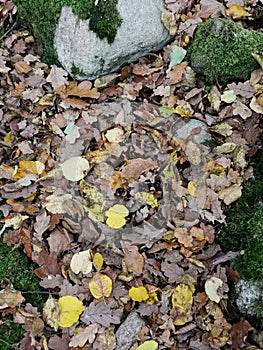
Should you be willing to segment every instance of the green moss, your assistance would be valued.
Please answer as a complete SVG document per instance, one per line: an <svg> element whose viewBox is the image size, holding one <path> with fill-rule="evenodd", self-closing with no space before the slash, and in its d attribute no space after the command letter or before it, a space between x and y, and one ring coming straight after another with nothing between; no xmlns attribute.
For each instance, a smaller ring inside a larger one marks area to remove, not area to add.
<svg viewBox="0 0 263 350"><path fill-rule="evenodd" d="M9 282L13 285L15 289L21 291L27 302L31 303L34 306L41 306L46 298L46 295L41 293L43 290L39 285L39 280L34 271L35 267L32 261L29 260L21 248L13 249L0 241L0 281L2 285Z"/></svg>
<svg viewBox="0 0 263 350"><path fill-rule="evenodd" d="M251 30L245 30L240 24L228 19L210 19L199 25L193 40L192 44L189 48L187 56L191 63L192 68L198 73L203 74L208 83L213 84L218 80L221 84L225 85L228 81L239 80L245 80L249 79L251 72L260 66L253 57L251 53L262 54L263 50L263 33Z"/></svg>
<svg viewBox="0 0 263 350"><path fill-rule="evenodd" d="M94 5L94 0L54 0L50 1L42 0L31 0L30 2L23 0L16 0L14 1L18 8L19 17L21 22L30 26L36 39L41 45L43 49L43 61L49 64L59 63L53 45L54 32L63 6L70 6L75 14L81 19L85 19L90 18L90 28L98 34L100 38L107 38L109 43L113 43L118 28L121 23L121 19L116 6L118 0L100 0L97 6Z"/></svg>
<svg viewBox="0 0 263 350"><path fill-rule="evenodd" d="M0 349L3 350L12 350L16 348L16 347L23 337L24 331L21 325L17 324L12 321L11 316L7 316L1 320L3 322L0 326Z"/></svg>
<svg viewBox="0 0 263 350"><path fill-rule="evenodd" d="M221 231L219 235L219 242L224 250L225 251L242 251L242 254L239 255L234 259L233 266L239 273L241 277L247 280L263 286L263 257L262 253L263 249L263 148L258 153L255 162L255 177L246 183L245 183L242 196L232 207L227 213L226 225ZM258 314L263 314L263 297L259 300L257 300L258 310ZM262 296L263 294L263 287L262 289Z"/></svg>

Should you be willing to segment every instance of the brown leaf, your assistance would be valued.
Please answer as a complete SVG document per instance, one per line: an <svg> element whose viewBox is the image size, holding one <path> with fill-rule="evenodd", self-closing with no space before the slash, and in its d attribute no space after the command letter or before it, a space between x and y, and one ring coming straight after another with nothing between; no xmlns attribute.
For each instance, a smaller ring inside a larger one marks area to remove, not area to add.
<svg viewBox="0 0 263 350"><path fill-rule="evenodd" d="M172 69L169 73L168 76L170 79L170 83L172 84L176 84L182 81L184 73L185 73L186 65L187 67L187 62L181 62L180 64L174 65Z"/></svg>
<svg viewBox="0 0 263 350"><path fill-rule="evenodd" d="M137 158L129 160L128 159L127 163L122 169L120 173L122 178L123 178L130 182L130 181L138 179L140 176L142 174L149 171L150 170L156 169L158 166L156 162L152 160L149 160L140 158Z"/></svg>
<svg viewBox="0 0 263 350"><path fill-rule="evenodd" d="M51 84L54 90L64 85L67 85L68 83L68 82L66 78L68 74L65 70L61 68L54 65L52 65L51 68L51 70L48 76L47 77L46 81L51 83Z"/></svg>
<svg viewBox="0 0 263 350"><path fill-rule="evenodd" d="M10 287L7 288L0 291L0 309L6 308L9 307L14 308L25 300L21 293L22 292L17 291Z"/></svg>
<svg viewBox="0 0 263 350"><path fill-rule="evenodd" d="M141 274L143 270L144 264L144 260L143 256L139 253L138 248L139 247L133 246L124 249L124 255L125 253L124 259L126 266L129 272L132 272L136 274Z"/></svg>
<svg viewBox="0 0 263 350"><path fill-rule="evenodd" d="M249 331L253 330L253 328L247 320L240 320L240 321L232 326L231 330L232 348L235 350L242 348L246 345L246 339L248 335Z"/></svg>
<svg viewBox="0 0 263 350"><path fill-rule="evenodd" d="M15 68L18 73L25 73L25 74L29 73L32 69L32 67L25 62L23 61L18 61L20 62L16 62L14 66L15 66Z"/></svg>

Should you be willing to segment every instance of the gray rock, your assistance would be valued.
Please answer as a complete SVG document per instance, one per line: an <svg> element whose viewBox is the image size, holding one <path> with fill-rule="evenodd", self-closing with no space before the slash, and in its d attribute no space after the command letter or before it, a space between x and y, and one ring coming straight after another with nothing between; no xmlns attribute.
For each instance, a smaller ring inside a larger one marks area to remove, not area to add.
<svg viewBox="0 0 263 350"><path fill-rule="evenodd" d="M137 334L141 329L144 323L143 319L139 316L137 312L131 312L125 320L118 329L116 333L117 346L114 350L129 350L134 343L135 343Z"/></svg>
<svg viewBox="0 0 263 350"><path fill-rule="evenodd" d="M236 303L238 308L241 313L246 316L259 316L257 309L257 303L258 299L262 296L262 286L261 286L256 283L253 283L242 279L236 283L235 286L236 296L237 294Z"/></svg>
<svg viewBox="0 0 263 350"><path fill-rule="evenodd" d="M122 19L122 23L117 32L114 42L110 45L106 39L100 39L96 33L90 30L89 25L89 20L80 20L72 11L71 7L63 7L55 33L54 43L60 62L69 73L75 78L80 80L87 79L94 79L100 76L117 70L124 64L132 62L144 55L162 48L171 38L168 32L161 21L161 15L164 9L162 0L119 0L117 5L120 16Z"/></svg>

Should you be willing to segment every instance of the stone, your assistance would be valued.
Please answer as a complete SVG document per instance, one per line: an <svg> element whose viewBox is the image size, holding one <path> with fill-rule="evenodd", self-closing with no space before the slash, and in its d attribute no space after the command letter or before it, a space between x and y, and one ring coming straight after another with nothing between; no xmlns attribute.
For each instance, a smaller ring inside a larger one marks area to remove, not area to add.
<svg viewBox="0 0 263 350"><path fill-rule="evenodd" d="M241 314L247 317L262 317L262 310L260 309L258 304L261 302L263 286L253 282L242 279L236 283L235 286L235 292L237 296L236 300L236 304Z"/></svg>
<svg viewBox="0 0 263 350"><path fill-rule="evenodd" d="M263 33L252 30L247 30L243 28L241 24L228 19L214 18L216 19L210 19L200 24L194 36L192 45L188 48L188 60L190 60L191 67L199 74L204 75L206 82L214 85L217 81L223 85L230 81L241 80L248 80L252 71L260 67L257 61L253 58L252 54L261 55L263 51Z"/></svg>
<svg viewBox="0 0 263 350"><path fill-rule="evenodd" d="M89 24L89 20L79 20L78 16L74 15L70 7L63 7L61 13L55 33L54 43L60 63L69 73L77 79L93 79L117 70L124 64L129 63L150 52L160 50L170 39L169 34L161 22L161 14L163 10L163 1L149 0L132 0L119 0L117 7L122 21L113 43L108 43L107 39L100 39L97 34L90 29Z"/></svg>
<svg viewBox="0 0 263 350"><path fill-rule="evenodd" d="M117 331L116 334L117 348L116 346L115 350L129 350L134 343L135 343L138 332L139 332L144 324L144 322L142 318L138 315L138 313L133 311L129 314L125 320L120 326Z"/></svg>

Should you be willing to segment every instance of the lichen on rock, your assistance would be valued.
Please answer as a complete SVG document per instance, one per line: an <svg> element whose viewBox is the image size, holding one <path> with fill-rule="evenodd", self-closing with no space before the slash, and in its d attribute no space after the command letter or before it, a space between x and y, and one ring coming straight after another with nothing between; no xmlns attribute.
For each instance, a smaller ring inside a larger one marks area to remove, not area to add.
<svg viewBox="0 0 263 350"><path fill-rule="evenodd" d="M244 29L240 23L227 19L216 18L210 19L199 25L194 37L193 42L188 51L188 59L190 60L192 68L198 73L204 75L205 79L207 83L213 84L217 81L224 85L230 81L241 80L245 80L249 79L251 72L259 67L257 61L253 58L252 53L257 54L262 54L263 50L263 33L252 30Z"/></svg>

